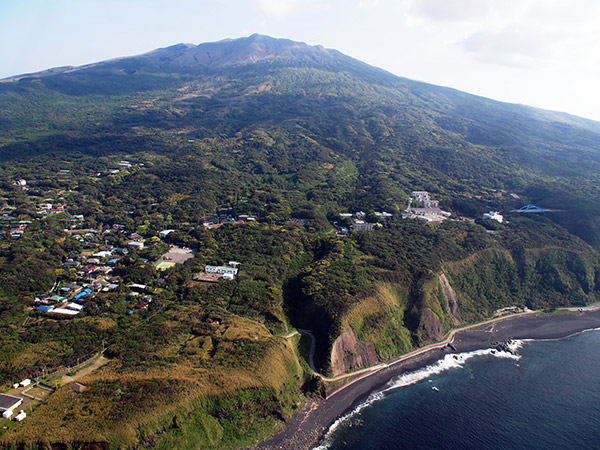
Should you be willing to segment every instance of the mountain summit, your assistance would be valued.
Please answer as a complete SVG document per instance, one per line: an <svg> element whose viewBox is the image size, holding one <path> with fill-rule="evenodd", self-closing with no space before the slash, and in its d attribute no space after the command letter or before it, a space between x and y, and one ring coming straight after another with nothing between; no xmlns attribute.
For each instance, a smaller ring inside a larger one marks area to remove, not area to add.
<svg viewBox="0 0 600 450"><path fill-rule="evenodd" d="M227 39L216 42L200 44L196 46L189 44L180 44L154 51L142 56L150 60L158 57L160 61L167 61L185 67L193 68L195 67L212 68L242 65L257 63L277 63L298 65L302 64L313 65L329 64L332 59L350 59L337 51L325 49L321 46L310 46L304 43L292 41L287 39L278 39L258 34L254 34L248 37L236 39Z"/></svg>
<svg viewBox="0 0 600 450"><path fill-rule="evenodd" d="M294 67L309 67L325 69L339 69L352 67L373 70L374 68L332 49L327 49L322 46L311 46L307 44L286 39L280 39L258 34L254 34L248 37L224 40L196 45L187 43L182 43L159 49L135 56L123 57L77 67L69 66L55 68L35 73L13 76L0 81L18 81L24 79L57 75L91 69L121 69L130 75L139 71L152 72L176 72L199 73L209 70L254 64L273 64Z"/></svg>

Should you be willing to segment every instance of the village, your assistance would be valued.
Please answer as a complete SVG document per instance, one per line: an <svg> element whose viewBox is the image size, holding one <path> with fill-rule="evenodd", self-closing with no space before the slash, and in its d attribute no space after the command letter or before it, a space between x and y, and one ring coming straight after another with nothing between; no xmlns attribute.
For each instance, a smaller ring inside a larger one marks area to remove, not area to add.
<svg viewBox="0 0 600 450"><path fill-rule="evenodd" d="M63 230L65 238L76 241L80 250L69 254L56 270L57 280L47 292L36 295L33 301L32 313L23 323L19 333L39 320L66 321L82 316L96 303L99 295L114 293L125 300L127 307L124 315L131 316L150 308L165 279L160 277L160 273L194 258L197 251L172 238L178 227L164 229L153 233L131 232L131 227L117 223L91 226L82 214L69 214L69 207L63 191L57 190L54 194L40 198L31 196L36 208L28 215L20 216L17 206L6 203L0 211L1 236L15 241L23 237L31 223L58 214L67 226ZM12 388L0 394L0 411L4 420L21 421L59 385L68 383L75 392L82 392L87 388L66 373L76 374L83 366L94 366L103 361L104 343L102 347L85 361L68 368L57 368L52 374L42 373L12 384ZM339 219L331 222L338 236L345 236L352 232L370 232L386 226L394 217L393 213L382 211L339 213ZM439 208L439 200L434 200L427 191L412 191L406 208L401 214L401 219L417 219L438 224L453 215ZM215 229L227 224L234 225L257 222L258 216L251 214L235 214L231 207L225 207L204 215L197 225L206 229ZM241 261L227 261L219 265L206 264L203 271L195 274L192 280L202 283L212 283L232 281L238 277ZM119 273L135 262L151 265L157 273L150 282L126 282ZM120 161L119 168L97 173L97 177L112 176L133 166L127 161ZM14 183L26 195L29 190L27 181L20 179ZM482 217L502 222L502 216L497 212L491 211ZM308 221L300 219L289 219L293 223L304 226Z"/></svg>

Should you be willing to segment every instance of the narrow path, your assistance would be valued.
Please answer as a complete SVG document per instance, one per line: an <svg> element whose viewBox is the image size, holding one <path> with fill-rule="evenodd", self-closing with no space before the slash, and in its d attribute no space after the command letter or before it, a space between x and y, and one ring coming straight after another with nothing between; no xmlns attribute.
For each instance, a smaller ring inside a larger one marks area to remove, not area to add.
<svg viewBox="0 0 600 450"><path fill-rule="evenodd" d="M314 361L314 356L316 345L316 339L312 332L308 330L304 329L298 329L283 337L288 339L299 334L304 334L310 337L311 341L308 358L308 363L311 370L314 374L322 378L324 377L318 373L315 368Z"/></svg>

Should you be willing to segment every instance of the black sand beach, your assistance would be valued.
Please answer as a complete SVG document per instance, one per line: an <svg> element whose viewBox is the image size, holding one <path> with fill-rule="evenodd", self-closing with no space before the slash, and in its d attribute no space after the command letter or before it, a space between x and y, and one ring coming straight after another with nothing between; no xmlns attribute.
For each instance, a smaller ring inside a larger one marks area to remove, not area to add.
<svg viewBox="0 0 600 450"><path fill-rule="evenodd" d="M365 374L358 375L346 383L346 387L329 392L327 398L312 402L294 415L292 419L277 433L267 440L257 445L254 449L267 450L308 450L317 445L333 422L351 410L371 393L384 385L392 378L406 372L411 372L432 364L447 354L467 352L491 347L495 344L513 339L552 339L563 338L588 329L600 328L600 310L582 312L554 314L550 315L532 314L510 317L478 329L460 331L455 334L451 346L430 349L407 359L397 358L389 362L385 368Z"/></svg>

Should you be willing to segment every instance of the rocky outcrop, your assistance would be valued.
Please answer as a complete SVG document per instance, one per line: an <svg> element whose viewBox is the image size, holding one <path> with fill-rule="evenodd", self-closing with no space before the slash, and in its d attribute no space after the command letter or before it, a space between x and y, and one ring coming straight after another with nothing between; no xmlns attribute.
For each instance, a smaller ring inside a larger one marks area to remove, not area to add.
<svg viewBox="0 0 600 450"><path fill-rule="evenodd" d="M443 325L439 319L431 309L427 308L423 311L422 319L422 323L421 328L423 329L429 340L436 341L440 341L443 337Z"/></svg>
<svg viewBox="0 0 600 450"><path fill-rule="evenodd" d="M439 281L441 285L445 299L446 299L448 311L449 311L453 321L454 325L459 325L465 323L461 316L456 294L452 287L451 287L447 278L444 273L439 276Z"/></svg>
<svg viewBox="0 0 600 450"><path fill-rule="evenodd" d="M334 341L331 358L331 362L332 374L334 377L348 372L354 370L370 366L376 364L378 360L376 353L375 345L359 341L357 334L349 325L340 336Z"/></svg>

